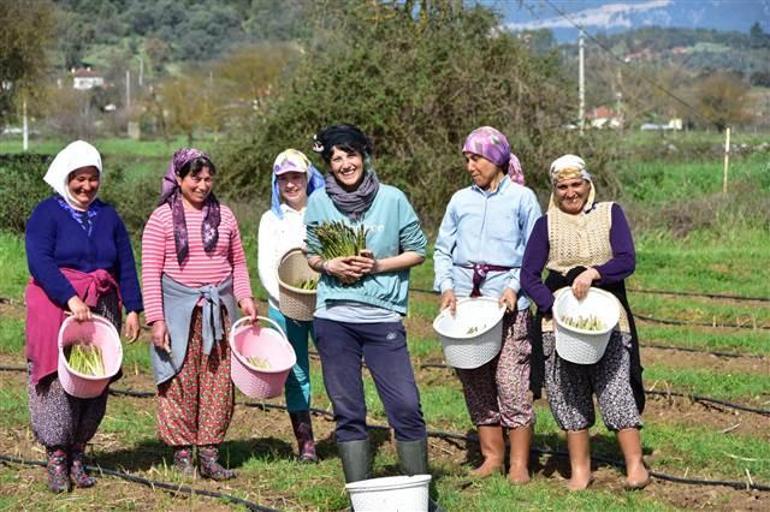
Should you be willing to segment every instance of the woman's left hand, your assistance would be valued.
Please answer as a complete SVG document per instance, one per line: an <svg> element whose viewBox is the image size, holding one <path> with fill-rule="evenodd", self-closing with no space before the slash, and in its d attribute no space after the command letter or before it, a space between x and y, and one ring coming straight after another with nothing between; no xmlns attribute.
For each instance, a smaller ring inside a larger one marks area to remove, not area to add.
<svg viewBox="0 0 770 512"><path fill-rule="evenodd" d="M139 314L136 312L128 312L125 322L124 334L127 339L129 343L133 343L138 339L140 332Z"/></svg>
<svg viewBox="0 0 770 512"><path fill-rule="evenodd" d="M245 316L249 318L253 322L257 321L258 311L257 307L254 301L250 296L239 301L239 306Z"/></svg>
<svg viewBox="0 0 770 512"><path fill-rule="evenodd" d="M503 293L499 299L499 303L501 306L505 305L507 312L515 311L517 307L517 294L510 288L506 287Z"/></svg>
<svg viewBox="0 0 770 512"><path fill-rule="evenodd" d="M592 285L594 280L600 279L601 277L597 270L593 268L588 268L576 277L572 284L572 291L574 295L578 300L582 300L587 294L589 289Z"/></svg>

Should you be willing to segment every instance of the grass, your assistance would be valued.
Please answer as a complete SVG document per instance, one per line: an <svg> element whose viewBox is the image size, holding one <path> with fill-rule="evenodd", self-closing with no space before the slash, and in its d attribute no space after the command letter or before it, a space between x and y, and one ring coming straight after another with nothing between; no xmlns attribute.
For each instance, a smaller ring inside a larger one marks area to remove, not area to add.
<svg viewBox="0 0 770 512"><path fill-rule="evenodd" d="M767 232L751 222L719 225L717 229L696 229L683 238L662 230L637 233L637 269L628 287L770 297L770 270L760 264L770 251ZM252 431L235 421L222 453L239 471L240 478L223 490L254 501L289 510L342 510L348 505L342 486L342 472L331 439L321 443L322 462L317 465L299 465L288 458L294 448L291 433L272 426L268 417L262 430ZM566 493L559 478L538 473L531 486L514 488L501 477L470 483L465 469L431 441L436 486L445 510L618 510L655 511L674 510L688 490L679 487L670 494L623 493L604 488L576 494ZM642 441L655 468L669 473L741 480L747 470L757 482L770 483L770 447L762 435L726 434L672 410L672 414L647 421ZM0 508L25 509L32 494L38 509L112 509L117 510L230 509L222 503L204 498L184 500L103 478L96 490L58 498L46 494L40 471L0 466ZM171 452L156 439L153 400L112 397L93 448L98 461L106 467L123 467L160 480L189 484L169 467ZM409 346L419 384L424 414L429 428L464 433L472 429L459 382L449 369L419 369L419 361L442 361L441 346L429 325L438 310L438 295L415 293L410 295ZM753 403L765 401L770 377L736 363L729 368L688 366L673 355L646 364L646 385ZM709 162L683 160L678 162L660 160L623 163L637 175L627 190L633 200L654 209L670 201L706 196L721 187L720 160ZM661 318L702 321L770 323L770 306L765 304L629 293L634 311ZM661 343L693 348L770 355L770 331L667 326L640 322L641 343ZM174 145L106 139L94 143L104 153L106 165L122 166L128 187L135 178L161 172ZM0 232L0 264L5 272L0 284L0 296L19 304L28 278L23 241L19 235ZM4 377L0 382L0 429L24 436L28 422L25 388ZM11 364L23 363L23 310L16 304L0 306L0 356ZM236 205L251 278L257 298L265 299L256 268L256 222L265 206ZM124 375L137 387L151 388L150 366L145 332L144 341L124 347ZM536 403L537 423L534 446L564 449L564 439L544 400ZM733 178L756 182L757 194L765 194L766 155L735 158ZM621 459L614 437L601 423L592 429L594 454L614 459ZM376 453L375 475L399 474L393 445L383 442ZM385 423L385 414L371 379L365 371L366 402L372 422ZM312 361L313 407L329 409L319 362ZM430 290L434 281L431 255L424 264L411 271L411 287ZM630 144L649 149L660 143L659 134L636 134ZM691 135L701 147L719 143L719 134ZM237 406L239 417L270 414ZM52 153L63 145L56 141L37 146ZM0 151L15 151L8 140L0 142ZM549 466L559 461L542 455L539 462ZM688 505L700 491L692 489ZM679 145L688 136L672 138ZM374 433L383 441L385 433Z"/></svg>

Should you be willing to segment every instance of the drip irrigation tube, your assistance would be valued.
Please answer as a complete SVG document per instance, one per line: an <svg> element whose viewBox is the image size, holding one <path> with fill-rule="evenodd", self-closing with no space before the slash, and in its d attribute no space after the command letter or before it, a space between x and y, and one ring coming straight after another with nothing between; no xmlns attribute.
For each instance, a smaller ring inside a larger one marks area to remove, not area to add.
<svg viewBox="0 0 770 512"><path fill-rule="evenodd" d="M760 330L770 330L770 326L766 325L754 325L750 326L742 325L732 325L712 323L702 322L692 322L670 319L660 319L638 313L634 313L634 318L654 323L669 325L694 326L714 328L735 329Z"/></svg>
<svg viewBox="0 0 770 512"><path fill-rule="evenodd" d="M148 480L121 472L94 467L88 469L104 472L103 473L146 485L159 487L170 491L218 497L247 506L250 510L270 512L274 509L265 508L237 497L181 486ZM650 475L658 479L683 484L709 486L725 486L740 490L770 491L770 485L755 482L750 480L746 482L738 481L701 479L681 477L651 470ZM427 436L442 439L478 443L478 435L465 435L451 432L428 429ZM269 410L289 410L285 405L245 401L236 401L238 405L257 408L264 411ZM129 396L141 398L153 397L155 393L125 389L110 389L110 394L118 396ZM532 447L530 452L543 455L551 455L568 458L568 452L536 447ZM592 456L592 459L619 468L625 468L624 462L598 456ZM311 413L333 421L334 415L326 410L315 408L310 408ZM389 425L367 424L367 429L389 431ZM28 463L11 457L0 455L0 461L4 460L12 462ZM692 396L688 395L654 391L650 393L674 396ZM31 462L38 465L46 465L42 462ZM718 403L722 402L710 399Z"/></svg>
<svg viewBox="0 0 770 512"><path fill-rule="evenodd" d="M628 288L626 292L659 295L685 296L711 298L716 299L727 299L736 301L757 302L770 302L770 297L759 297L743 296L732 294L724 294L701 292L693 292L669 290L650 289ZM438 292L428 289L414 287L410 287L408 291L418 293L438 295Z"/></svg>
<svg viewBox="0 0 770 512"><path fill-rule="evenodd" d="M645 393L657 396L676 397L687 398L695 402L707 404L711 404L734 409L765 416L770 416L770 409L756 408L741 404L731 402L724 400L701 395L674 391L645 390ZM150 398L155 396L155 392L143 391L138 391L130 389L117 389L109 388L109 394L116 396L128 396L138 398ZM273 409L284 409L284 407L279 405L259 402L237 401L236 403L250 407L260 408L264 410ZM448 365L441 363L424 363L419 366L424 368L451 369ZM28 370L23 366L0 366L0 371L15 371L20 372ZM312 413L333 417L330 412L320 409L311 409Z"/></svg>
<svg viewBox="0 0 770 512"><path fill-rule="evenodd" d="M256 512L279 512L277 509L269 508L236 496L224 493L195 488L191 486L180 484L175 484L154 480L148 479L120 471L90 465L85 468L92 472L115 477L131 482L147 486L151 488L159 488L174 494L196 495L226 500L231 503L245 507L249 510ZM44 467L48 464L44 461L29 460L0 454L0 462L27 465L41 466Z"/></svg>

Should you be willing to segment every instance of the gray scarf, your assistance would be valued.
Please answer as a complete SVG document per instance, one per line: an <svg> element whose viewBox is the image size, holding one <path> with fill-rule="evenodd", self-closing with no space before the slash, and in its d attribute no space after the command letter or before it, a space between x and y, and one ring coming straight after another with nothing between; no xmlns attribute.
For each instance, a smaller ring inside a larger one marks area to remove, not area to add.
<svg viewBox="0 0 770 512"><path fill-rule="evenodd" d="M325 177L325 190L328 195L337 209L354 221L358 221L372 204L377 194L379 187L379 182L375 173L373 170L366 170L363 178L357 189L351 192L346 191L341 187L331 172Z"/></svg>

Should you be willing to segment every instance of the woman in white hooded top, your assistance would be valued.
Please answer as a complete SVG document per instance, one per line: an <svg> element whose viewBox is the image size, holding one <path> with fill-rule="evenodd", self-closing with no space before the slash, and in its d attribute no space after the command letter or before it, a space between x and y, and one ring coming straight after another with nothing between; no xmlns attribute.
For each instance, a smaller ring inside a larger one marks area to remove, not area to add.
<svg viewBox="0 0 770 512"><path fill-rule="evenodd" d="M278 323L287 335L296 353L297 361L286 381L285 398L293 429L299 448L299 460L303 462L316 462L317 458L309 410L311 395L308 352L308 338L313 336L312 321L303 321L287 318L280 312L278 300L279 291L277 269L282 257L290 250L304 246L305 233L304 214L308 197L313 191L325 185L323 177L302 152L292 149L287 149L278 155L274 163L272 178L272 207L261 216L258 235L258 270L260 279L268 294L269 317Z"/></svg>

